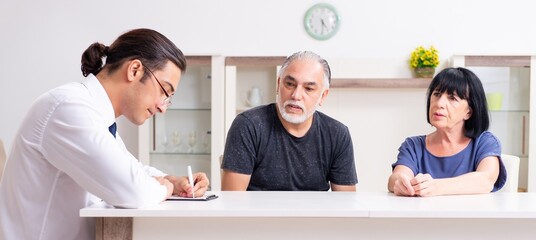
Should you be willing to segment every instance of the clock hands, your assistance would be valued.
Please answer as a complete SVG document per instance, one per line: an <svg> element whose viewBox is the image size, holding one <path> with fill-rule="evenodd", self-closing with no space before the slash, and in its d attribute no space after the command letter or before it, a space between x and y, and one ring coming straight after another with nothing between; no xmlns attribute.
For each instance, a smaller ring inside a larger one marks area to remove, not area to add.
<svg viewBox="0 0 536 240"><path fill-rule="evenodd" d="M322 29L322 33L324 33L324 29L328 30L327 29L327 24L326 26L325 22L323 18L319 20L321 20Z"/></svg>

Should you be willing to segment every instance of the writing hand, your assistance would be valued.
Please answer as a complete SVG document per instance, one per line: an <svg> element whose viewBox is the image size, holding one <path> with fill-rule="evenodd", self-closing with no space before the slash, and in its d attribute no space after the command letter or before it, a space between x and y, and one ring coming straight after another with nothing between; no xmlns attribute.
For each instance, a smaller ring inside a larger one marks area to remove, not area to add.
<svg viewBox="0 0 536 240"><path fill-rule="evenodd" d="M203 196L208 189L209 184L209 180L205 173L201 172L199 172L194 174L194 179L195 185L193 186L194 190L196 196Z"/></svg>
<svg viewBox="0 0 536 240"><path fill-rule="evenodd" d="M172 176L166 176L166 178L172 182L174 186L174 190L173 193L179 196L184 197L192 197L192 187L194 192L195 196L203 196L208 189L209 184L209 180L205 173L201 172L193 173L194 182L194 186L191 185L188 180L188 177L184 176L180 177Z"/></svg>

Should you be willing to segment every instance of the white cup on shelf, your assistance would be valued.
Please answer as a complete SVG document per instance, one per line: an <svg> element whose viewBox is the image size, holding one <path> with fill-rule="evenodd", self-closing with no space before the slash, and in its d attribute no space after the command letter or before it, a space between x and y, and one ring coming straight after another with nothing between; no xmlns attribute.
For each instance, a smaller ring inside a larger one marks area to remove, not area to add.
<svg viewBox="0 0 536 240"><path fill-rule="evenodd" d="M255 107L261 105L261 91L258 87L254 87L248 91L248 95L246 101L247 104L251 107Z"/></svg>

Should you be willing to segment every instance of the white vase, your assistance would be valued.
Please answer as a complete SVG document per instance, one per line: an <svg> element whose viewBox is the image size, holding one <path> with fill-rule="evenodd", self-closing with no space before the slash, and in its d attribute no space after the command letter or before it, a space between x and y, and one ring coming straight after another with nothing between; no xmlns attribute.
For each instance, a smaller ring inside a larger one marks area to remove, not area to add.
<svg viewBox="0 0 536 240"><path fill-rule="evenodd" d="M255 107L261 105L261 91L259 88L255 87L252 88L252 89L248 91L248 95L246 101L247 104L251 107Z"/></svg>

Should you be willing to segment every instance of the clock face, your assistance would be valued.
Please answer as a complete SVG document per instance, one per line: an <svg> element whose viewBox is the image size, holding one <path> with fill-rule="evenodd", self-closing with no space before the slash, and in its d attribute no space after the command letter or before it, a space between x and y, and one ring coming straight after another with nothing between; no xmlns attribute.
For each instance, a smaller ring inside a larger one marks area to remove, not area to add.
<svg viewBox="0 0 536 240"><path fill-rule="evenodd" d="M308 9L305 15L304 20L304 25L305 29L310 36L318 40L326 40L332 37L336 34L338 30L340 25L340 21L339 16L336 10L333 6L324 3L320 3L315 5Z"/></svg>

